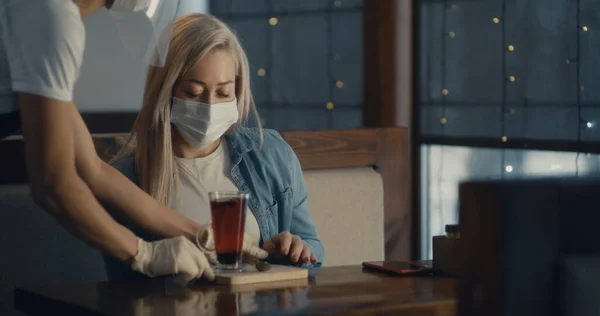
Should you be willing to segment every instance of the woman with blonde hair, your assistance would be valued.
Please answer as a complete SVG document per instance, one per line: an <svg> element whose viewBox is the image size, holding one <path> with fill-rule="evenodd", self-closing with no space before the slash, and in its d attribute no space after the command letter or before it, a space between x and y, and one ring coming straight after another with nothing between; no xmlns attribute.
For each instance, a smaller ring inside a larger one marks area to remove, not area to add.
<svg viewBox="0 0 600 316"><path fill-rule="evenodd" d="M113 166L157 200L200 224L211 223L208 191L241 191L250 194L245 226L246 234L256 241L267 251L271 262L304 266L321 264L324 252L308 209L306 189L300 164L293 150L276 131L261 128L250 89L248 59L236 36L226 25L213 16L202 14L191 14L179 18L174 24L173 33L164 67L149 67L142 106L127 144L113 162ZM130 278L127 267L105 257L110 279ZM251 114L256 121L257 128L244 127Z"/></svg>

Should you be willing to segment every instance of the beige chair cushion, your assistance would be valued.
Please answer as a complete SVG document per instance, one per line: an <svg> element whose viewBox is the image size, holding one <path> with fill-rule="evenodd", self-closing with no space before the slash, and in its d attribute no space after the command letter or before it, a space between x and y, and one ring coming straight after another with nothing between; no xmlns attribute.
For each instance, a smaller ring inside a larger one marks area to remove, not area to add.
<svg viewBox="0 0 600 316"><path fill-rule="evenodd" d="M308 192L308 203L312 216L325 250L325 258L323 266L355 265L366 261L384 260L384 226L383 222L384 210L382 177L372 168L341 168L339 169L317 170L304 171L304 174Z"/></svg>

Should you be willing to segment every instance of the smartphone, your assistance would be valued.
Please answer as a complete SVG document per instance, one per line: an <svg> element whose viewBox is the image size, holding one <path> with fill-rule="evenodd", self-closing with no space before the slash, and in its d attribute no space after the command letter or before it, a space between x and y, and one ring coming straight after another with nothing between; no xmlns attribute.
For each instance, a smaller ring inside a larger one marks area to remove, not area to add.
<svg viewBox="0 0 600 316"><path fill-rule="evenodd" d="M424 275L432 273L432 269L430 266L417 263L418 262L398 261L375 261L373 262L363 262L363 267L374 270L391 274L398 275Z"/></svg>

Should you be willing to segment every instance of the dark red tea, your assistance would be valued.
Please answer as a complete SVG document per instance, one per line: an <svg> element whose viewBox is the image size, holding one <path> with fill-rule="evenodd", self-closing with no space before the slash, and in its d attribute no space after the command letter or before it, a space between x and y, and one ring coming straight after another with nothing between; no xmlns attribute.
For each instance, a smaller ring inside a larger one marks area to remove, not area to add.
<svg viewBox="0 0 600 316"><path fill-rule="evenodd" d="M241 253L243 245L245 218L245 214L246 200L241 197L224 197L211 202L212 224L214 235L215 248L217 255L217 259L220 264L229 265L241 262Z"/></svg>

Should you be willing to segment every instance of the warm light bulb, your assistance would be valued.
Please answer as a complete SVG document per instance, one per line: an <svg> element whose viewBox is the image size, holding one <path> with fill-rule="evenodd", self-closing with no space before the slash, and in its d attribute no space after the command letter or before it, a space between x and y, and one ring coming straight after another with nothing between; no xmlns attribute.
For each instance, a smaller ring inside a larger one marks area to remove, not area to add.
<svg viewBox="0 0 600 316"><path fill-rule="evenodd" d="M333 110L334 108L334 104L333 102L329 102L326 104L326 108L329 110Z"/></svg>
<svg viewBox="0 0 600 316"><path fill-rule="evenodd" d="M500 23L500 19L498 17L494 17L493 20L494 23L496 24Z"/></svg>
<svg viewBox="0 0 600 316"><path fill-rule="evenodd" d="M506 172L511 173L513 171L513 167L511 165L507 165L505 168Z"/></svg>
<svg viewBox="0 0 600 316"><path fill-rule="evenodd" d="M448 33L448 34L450 38L454 38L456 36L455 32L451 31Z"/></svg>
<svg viewBox="0 0 600 316"><path fill-rule="evenodd" d="M502 136L501 140L503 141L501 142L507 142L507 136Z"/></svg>
<svg viewBox="0 0 600 316"><path fill-rule="evenodd" d="M447 118L443 117L440 119L441 124L446 124L447 122Z"/></svg>
<svg viewBox="0 0 600 316"><path fill-rule="evenodd" d="M275 17L273 17L269 19L269 24L273 26L276 26L274 25L278 24L278 19Z"/></svg>
<svg viewBox="0 0 600 316"><path fill-rule="evenodd" d="M583 26L582 29L585 33L586 32L589 30L587 26Z"/></svg>
<svg viewBox="0 0 600 316"><path fill-rule="evenodd" d="M587 128L591 128L595 125L591 122L587 122L586 124Z"/></svg>
<svg viewBox="0 0 600 316"><path fill-rule="evenodd" d="M515 76L509 76L509 81L511 82L515 82L516 80Z"/></svg>
<svg viewBox="0 0 600 316"><path fill-rule="evenodd" d="M264 77L266 74L266 70L262 68L259 68L257 72L258 76Z"/></svg>
<svg viewBox="0 0 600 316"><path fill-rule="evenodd" d="M446 95L450 94L449 93L448 89L443 89L442 92L442 94L446 96Z"/></svg>
<svg viewBox="0 0 600 316"><path fill-rule="evenodd" d="M515 50L515 47L512 45L508 45L508 47L507 47L510 52L511 50L511 52Z"/></svg>
<svg viewBox="0 0 600 316"><path fill-rule="evenodd" d="M344 82L342 81L337 81L336 83L336 87L341 89L342 88L344 87Z"/></svg>

